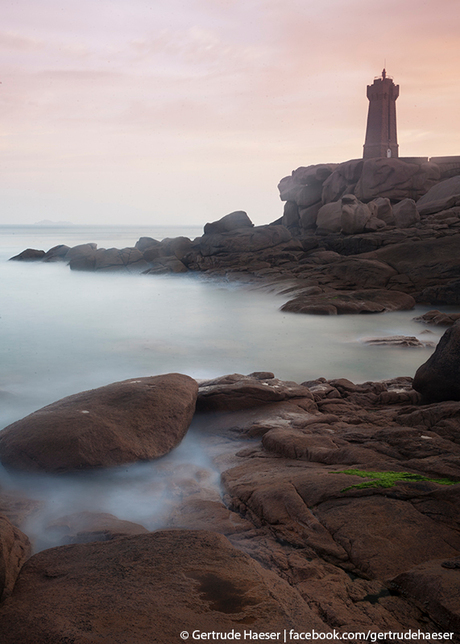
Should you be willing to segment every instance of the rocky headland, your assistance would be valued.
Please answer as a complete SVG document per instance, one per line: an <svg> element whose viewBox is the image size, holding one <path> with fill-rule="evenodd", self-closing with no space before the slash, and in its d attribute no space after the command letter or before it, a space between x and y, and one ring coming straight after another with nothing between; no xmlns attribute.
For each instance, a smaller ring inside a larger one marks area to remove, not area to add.
<svg viewBox="0 0 460 644"><path fill-rule="evenodd" d="M180 374L133 379L62 399L5 428L0 434L0 462L12 471L53 473L58 476L162 458L193 430L219 474L220 487L210 490L204 468L188 469L176 485L179 503L165 508L164 528L156 531L109 514L69 511L49 526L64 545L35 552L24 531L28 518L41 510L37 501L0 489L0 641L4 644L171 644L186 632L190 639L300 640L341 638L345 633L361 633L357 640L398 639L392 633L419 643L440 638L460 643L460 313L429 311L419 321L449 326L430 359L411 376L357 384L345 378L317 379L299 383L280 381L271 373L234 374L199 382ZM460 164L389 159L372 159L300 168L280 182L280 196L286 203L281 219L265 226L254 226L245 212L236 212L206 225L200 239L140 239L132 249L99 249L91 243L71 248L61 245L46 252L27 249L13 260L66 261L72 270L125 271L152 274L193 272L267 288L291 297L283 310L313 314L372 313L411 308L417 303L460 305ZM398 344L414 340L398 337Z"/></svg>
<svg viewBox="0 0 460 644"><path fill-rule="evenodd" d="M204 226L204 235L194 240L182 237L159 240L142 236L132 248L104 249L91 242L71 248L62 244L48 251L28 249L11 259L26 261L66 261L72 270L101 271L124 271L150 274L193 273L251 284L281 292L291 298L283 307L285 311L315 314L367 313L411 309L416 302L433 305L460 305L460 159L456 163L450 158L436 162L390 159L349 160L340 164L323 164L299 168L279 182L280 197L285 203L283 215L278 221L256 227L244 211L236 211Z"/></svg>

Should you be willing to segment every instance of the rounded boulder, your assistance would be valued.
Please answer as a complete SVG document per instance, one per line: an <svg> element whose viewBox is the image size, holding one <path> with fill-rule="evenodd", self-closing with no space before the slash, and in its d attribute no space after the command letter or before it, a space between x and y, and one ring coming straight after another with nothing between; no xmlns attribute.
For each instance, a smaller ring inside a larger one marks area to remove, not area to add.
<svg viewBox="0 0 460 644"><path fill-rule="evenodd" d="M439 342L435 351L427 361L418 368L413 381L413 388L422 395L424 402L430 403L451 400L460 400L460 322L458 321L444 333Z"/></svg>
<svg viewBox="0 0 460 644"><path fill-rule="evenodd" d="M175 373L127 380L70 396L49 405L12 424L0 432L0 460L5 466L31 471L59 472L113 466L161 457L169 452L180 443L186 433L194 414L198 389L196 381L185 375Z"/></svg>

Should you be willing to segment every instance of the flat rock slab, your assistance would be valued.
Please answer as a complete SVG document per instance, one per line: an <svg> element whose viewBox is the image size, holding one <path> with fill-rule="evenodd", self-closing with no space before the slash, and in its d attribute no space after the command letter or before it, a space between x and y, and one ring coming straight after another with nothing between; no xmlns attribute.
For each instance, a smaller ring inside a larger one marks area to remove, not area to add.
<svg viewBox="0 0 460 644"><path fill-rule="evenodd" d="M460 539L457 525L448 526L445 518L455 514L458 502L451 490L430 482L402 484L391 490L385 488L351 489L350 486L364 483L361 477L348 475L339 470L328 469L316 463L277 459L271 462L267 459L254 458L243 465L226 471L223 475L223 484L232 500L233 507L245 508L247 513L262 525L269 525L279 539L298 548L308 548L321 557L340 565L347 561L358 574L385 581L416 565L439 556L454 557L460 553ZM371 467L378 466L375 460Z"/></svg>
<svg viewBox="0 0 460 644"><path fill-rule="evenodd" d="M373 313L379 313L398 310L411 310L415 305L414 297L401 292L382 289L366 289L357 291L331 291L316 295L300 295L289 301L281 307L281 311L286 312L327 315Z"/></svg>
<svg viewBox="0 0 460 644"><path fill-rule="evenodd" d="M346 550L351 561L363 572L373 578L388 580L402 570L436 556L454 557L458 555L460 548L460 538L456 530L449 529L416 510L410 502L376 495L372 495L364 498L355 498L352 503L347 499L338 499L324 503L316 508L315 515L333 536L335 541Z"/></svg>
<svg viewBox="0 0 460 644"><path fill-rule="evenodd" d="M362 342L369 345L376 346L386 346L409 347L433 347L436 343L429 341L422 341L414 336L384 336L382 337L377 337L363 338Z"/></svg>
<svg viewBox="0 0 460 644"><path fill-rule="evenodd" d="M417 209L422 216L442 211L453 207L460 204L460 176L454 176L435 185L417 202Z"/></svg>
<svg viewBox="0 0 460 644"><path fill-rule="evenodd" d="M314 406L313 397L308 388L293 382L282 381L274 378L272 373L262 373L247 376L240 374L233 374L213 380L200 383L197 405L197 411L233 411L262 406L271 403L297 399L302 400L307 407Z"/></svg>
<svg viewBox="0 0 460 644"><path fill-rule="evenodd" d="M416 600L426 607L429 612L441 627L447 631L460 632L460 556L448 560L439 559L426 562L400 575L393 580L392 587L405 596Z"/></svg>
<svg viewBox="0 0 460 644"><path fill-rule="evenodd" d="M375 259L387 264L398 272L400 276L406 276L412 284L412 292L448 282L450 280L458 279L459 271L458 249L460 244L460 237L457 233L447 237L431 238L419 241L411 240L402 243L390 244L372 252L362 254L360 259Z"/></svg>
<svg viewBox="0 0 460 644"><path fill-rule="evenodd" d="M76 543L85 543L93 541L106 541L122 537L148 533L149 531L141 525L133 522L120 519L113 515L108 513L99 513L84 511L60 517L47 526L48 533L52 533L56 538L56 542L62 545Z"/></svg>
<svg viewBox="0 0 460 644"><path fill-rule="evenodd" d="M187 376L176 373L157 376L127 380L70 396L45 407L5 428L0 434L0 461L6 466L25 470L56 472L112 466L161 457L178 445L186 433L194 414L198 387L198 382Z"/></svg>
<svg viewBox="0 0 460 644"><path fill-rule="evenodd" d="M303 631L315 629L324 633L330 630L303 601L299 593L281 578L232 546L225 537L212 532L172 530L125 538L110 542L65 546L44 551L32 557L23 568L12 597L0 608L0 621L2 625L2 644L61 644L65 642L100 644L169 644L180 640L180 633L186 631L190 634L196 630L211 632L249 631L268 632L292 628Z"/></svg>

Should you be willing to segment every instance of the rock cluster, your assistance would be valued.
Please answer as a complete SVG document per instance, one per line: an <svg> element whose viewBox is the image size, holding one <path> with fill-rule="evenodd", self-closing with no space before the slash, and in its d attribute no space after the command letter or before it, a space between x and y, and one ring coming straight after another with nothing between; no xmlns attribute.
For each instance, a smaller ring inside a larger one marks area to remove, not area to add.
<svg viewBox="0 0 460 644"><path fill-rule="evenodd" d="M442 326L451 326L460 319L460 313L455 313L441 312L437 310L431 310L413 319L416 320L415 321Z"/></svg>
<svg viewBox="0 0 460 644"><path fill-rule="evenodd" d="M286 311L322 314L377 312L411 308L416 303L460 305L460 262L457 250L460 244L460 166L393 159L361 159L338 164L321 164L298 169L279 183L281 199L286 201L283 217L269 225L254 226L245 211L236 211L205 225L203 235L193 240L183 237L159 241L149 237L141 237L133 248L99 250L94 242L70 248L61 245L46 251L28 249L12 259L26 261L66 261L72 270L141 272L152 275L193 272L226 279L234 279L287 293L286 284L295 298L284 307Z"/></svg>
<svg viewBox="0 0 460 644"><path fill-rule="evenodd" d="M411 377L355 384L344 378L329 380L321 378L299 384L281 381L266 371L248 375L234 374L198 383L192 395L189 377L179 384L184 388L157 410L163 424L169 413L175 415L181 398L196 401L195 426L221 474L222 499L182 480L182 502L165 520L165 529L149 533L142 527L109 515L73 514L54 521L48 530L60 533L65 544L30 556L28 540L7 518L0 518L0 543L3 549L5 600L0 605L1 644L57 644L64 641L122 644L165 643L174 642L182 631L271 633L287 629L323 633L358 631L422 632L415 641L424 641L427 633L450 632L455 643L460 623L460 522L460 401L450 399L448 388L436 402L430 402L412 387ZM128 382L94 391L93 398L99 404L117 390L119 408L126 407L127 415L111 419L122 427L135 412L138 396L132 397ZM453 326L438 347L443 357L458 360L457 343L451 341ZM86 407L93 403L84 393L42 410L78 409L83 396ZM54 470L66 470L69 455L48 442L45 450L54 452ZM159 388L169 376L139 380ZM22 435L20 424L6 433ZM150 408L151 423L155 423L156 408ZM430 378L438 379L437 362ZM91 431L94 441L99 431L96 426ZM77 451L79 446L69 438L69 444ZM26 448L17 444L18 454ZM56 467L59 458L65 467Z"/></svg>
<svg viewBox="0 0 460 644"><path fill-rule="evenodd" d="M427 633L452 632L451 642L460 642L460 347L460 315L429 311L420 321L449 326L432 357L411 377L355 384L344 378L297 383L280 381L271 373L233 374L200 383L180 374L134 379L65 398L16 422L0 433L0 461L9 468L58 473L111 466L162 457L181 441L192 421L221 477L222 495L203 486L207 474L180 478L180 505L165 509L164 529L149 533L146 527L111 515L69 511L46 527L63 545L31 556L24 518L38 509L35 501L0 491L0 639L3 644L88 644L171 644L184 632L256 633L252 640L287 629L333 636L333 632L421 632L413 641L425 642ZM100 250L93 242L70 248L62 244L46 251L28 249L13 259L21 261L67 262L72 270L141 272L148 274L199 272L271 288L290 298L283 311L316 314L374 313L414 307L415 302L460 305L460 168L448 164L390 159L369 159L299 168L279 183L281 197L286 203L282 219L265 226L254 226L245 212L239 210L207 225L197 240L140 238L133 248ZM418 340L397 336L383 341L415 346Z"/></svg>
<svg viewBox="0 0 460 644"><path fill-rule="evenodd" d="M278 187L282 201L286 202L282 223L290 228L308 230L317 228L321 234L341 231L345 234L372 232L391 225L404 229L418 223L422 217L448 210L459 204L459 176L451 176L452 172L460 175L460 168L447 168L444 163L425 162L415 159L375 158L353 160L338 164L322 164L299 168L281 180Z"/></svg>

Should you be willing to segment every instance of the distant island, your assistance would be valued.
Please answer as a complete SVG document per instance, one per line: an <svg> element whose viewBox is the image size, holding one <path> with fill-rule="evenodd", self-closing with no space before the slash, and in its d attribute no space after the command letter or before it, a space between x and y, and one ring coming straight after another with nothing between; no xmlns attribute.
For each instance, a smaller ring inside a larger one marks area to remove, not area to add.
<svg viewBox="0 0 460 644"><path fill-rule="evenodd" d="M67 221L54 221L46 219L36 222L32 225L49 226L73 226L75 225L71 222Z"/></svg>

